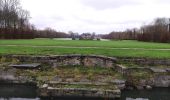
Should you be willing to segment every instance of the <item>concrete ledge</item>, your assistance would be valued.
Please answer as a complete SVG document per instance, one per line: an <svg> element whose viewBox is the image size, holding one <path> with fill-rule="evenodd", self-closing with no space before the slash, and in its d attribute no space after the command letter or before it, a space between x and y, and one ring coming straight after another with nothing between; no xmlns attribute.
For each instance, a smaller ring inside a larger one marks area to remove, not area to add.
<svg viewBox="0 0 170 100"><path fill-rule="evenodd" d="M42 65L38 63L33 63L31 64L20 64L10 65L8 66L20 69L35 69L40 67Z"/></svg>
<svg viewBox="0 0 170 100"><path fill-rule="evenodd" d="M84 97L96 97L100 98L98 97L105 98L120 98L121 92L120 90L105 90L93 89L77 88L57 88L50 87L46 88L40 88L39 91L40 91L39 94L40 92L39 96L41 97L52 96L69 96Z"/></svg>
<svg viewBox="0 0 170 100"><path fill-rule="evenodd" d="M83 66L97 66L110 68L114 66L117 61L116 58L112 57L101 56L93 55L62 55L46 56L35 56L19 55L8 55L4 56L0 56L0 58L3 57L9 58L12 59L17 59L21 62L27 62L36 63L47 64L53 67L64 66L74 66L78 65Z"/></svg>
<svg viewBox="0 0 170 100"><path fill-rule="evenodd" d="M115 67L115 70L118 72L124 74L122 75L129 73L134 70L147 71L154 73L169 73L170 72L170 68L161 68L147 67L132 67L126 68L126 67L122 65L118 65L118 63Z"/></svg>
<svg viewBox="0 0 170 100"><path fill-rule="evenodd" d="M119 62L123 62L132 63L140 65L153 65L151 66L157 65L161 65L170 66L170 59L166 59L165 57L165 59L161 58L160 59L156 58L146 58L140 57L142 58L138 57L117 57L117 61Z"/></svg>

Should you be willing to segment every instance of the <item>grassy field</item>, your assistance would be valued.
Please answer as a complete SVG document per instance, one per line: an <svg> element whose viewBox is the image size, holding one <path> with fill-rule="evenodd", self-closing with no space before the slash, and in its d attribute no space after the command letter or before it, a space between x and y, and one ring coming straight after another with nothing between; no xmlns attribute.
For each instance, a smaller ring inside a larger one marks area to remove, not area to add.
<svg viewBox="0 0 170 100"><path fill-rule="evenodd" d="M0 40L0 53L1 55L6 54L20 54L39 55L47 55L56 54L54 55L63 54L91 54L100 55L126 57L141 57L160 58L170 58L170 44L166 43L155 43L141 42L128 40L118 41L80 41L62 40L42 39L35 39L31 40Z"/></svg>
<svg viewBox="0 0 170 100"><path fill-rule="evenodd" d="M34 39L32 40L0 40L0 45L26 45L43 46L69 46L73 47L71 46L78 47L99 47L106 48L104 47L113 48L141 48L150 49L148 48L157 49L170 49L170 44L166 43L155 43L141 42L128 40L116 41L82 41L76 40L78 41L64 40L42 39Z"/></svg>

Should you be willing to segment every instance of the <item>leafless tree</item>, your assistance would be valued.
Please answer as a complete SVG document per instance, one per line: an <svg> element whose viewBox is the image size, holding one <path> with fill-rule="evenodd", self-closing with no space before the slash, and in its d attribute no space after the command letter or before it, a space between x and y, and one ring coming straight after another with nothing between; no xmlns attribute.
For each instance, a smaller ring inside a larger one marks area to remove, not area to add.
<svg viewBox="0 0 170 100"><path fill-rule="evenodd" d="M25 33L29 33L31 28L31 24L29 22L30 15L29 12L23 9L22 8L20 4L20 0L0 0L0 38L21 38L25 37L25 38L29 36L30 38L30 35L31 34L23 36L25 35L21 33L27 32Z"/></svg>
<svg viewBox="0 0 170 100"><path fill-rule="evenodd" d="M168 27L169 23L169 18L158 18L154 20L151 24L147 25L141 27L142 32L143 33L138 35L138 40L146 41L161 42L170 42L170 35Z"/></svg>

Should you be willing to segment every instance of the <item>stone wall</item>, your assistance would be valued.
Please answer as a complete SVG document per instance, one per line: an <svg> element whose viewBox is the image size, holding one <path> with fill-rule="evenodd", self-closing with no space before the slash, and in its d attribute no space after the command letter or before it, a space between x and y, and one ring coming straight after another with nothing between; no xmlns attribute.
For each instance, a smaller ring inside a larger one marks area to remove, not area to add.
<svg viewBox="0 0 170 100"><path fill-rule="evenodd" d="M116 71L121 73L126 76L128 73L132 73L135 70L140 70L148 72L148 71L155 75L155 77L151 77L153 78L148 81L144 80L141 81L142 86L146 86L148 85L158 87L169 87L170 85L170 69L168 68L164 68L138 67L130 68L124 67L121 65L116 65L117 59L112 57L101 56L91 55L65 55L47 56L34 56L16 55L5 55L7 56L2 56L11 59L17 59L21 62L28 63L35 63L48 64L48 65L53 67L66 66L77 66L75 65L82 66L94 66L110 68L114 68ZM157 59L133 58L125 58L121 57L123 58L118 58L119 63L120 62L123 61L128 62L132 62L137 64L146 65L151 65L149 64L156 65L170 65L170 59ZM14 78L10 76L7 77L4 78ZM3 57L1 56L0 56L1 59Z"/></svg>
<svg viewBox="0 0 170 100"><path fill-rule="evenodd" d="M127 80L125 81L128 83L132 83L132 86L136 87L138 89L142 89L148 87L146 86L159 87L170 87L170 69L168 68L156 68L150 67L152 68L146 67L135 67L127 68L121 65L116 65L115 68L116 71L123 74L125 76L129 75L129 74L134 72L135 71L151 72L152 76L153 74L152 78L146 79L141 79L138 84L133 84L134 82Z"/></svg>
<svg viewBox="0 0 170 100"><path fill-rule="evenodd" d="M117 60L118 58L118 62L123 62L132 63L140 65L163 65L170 66L170 59L158 59L154 58L156 59L152 58L140 58L126 57L118 57Z"/></svg>
<svg viewBox="0 0 170 100"><path fill-rule="evenodd" d="M83 88L79 89L71 88L56 88L48 87L47 89L43 88L40 88L39 90L39 94L37 94L41 97L54 96L70 96L83 97L87 97L102 98L120 98L121 92L120 90L105 90L91 89L87 89Z"/></svg>
<svg viewBox="0 0 170 100"><path fill-rule="evenodd" d="M154 77L153 82L155 84L152 84L156 87L170 87L170 75L158 75Z"/></svg>
<svg viewBox="0 0 170 100"><path fill-rule="evenodd" d="M20 55L21 56L17 55L10 55L6 56L2 56L4 57L12 59L11 58L17 59L21 62L27 62L36 63L47 64L53 67L64 66L76 66L74 65L83 66L97 66L109 68L114 66L116 62L116 58L103 56L89 55L64 55L48 56L28 56L22 55L24 56ZM0 59L2 57L1 55Z"/></svg>

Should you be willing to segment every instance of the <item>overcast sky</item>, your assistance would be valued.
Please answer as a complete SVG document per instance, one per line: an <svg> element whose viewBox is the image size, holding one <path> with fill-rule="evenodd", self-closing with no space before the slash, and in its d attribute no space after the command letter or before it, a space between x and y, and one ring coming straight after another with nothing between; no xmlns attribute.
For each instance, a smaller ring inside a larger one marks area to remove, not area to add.
<svg viewBox="0 0 170 100"><path fill-rule="evenodd" d="M26 9L30 11L31 17L32 17L30 21L38 28L42 29L47 27L51 27L59 31L67 32L70 31L82 33L85 32L96 32L97 34L101 34L108 33L112 31L121 31L126 29L129 28L139 27L150 22L154 19L158 17L170 17L170 0L21 0L21 3L24 9Z"/></svg>

